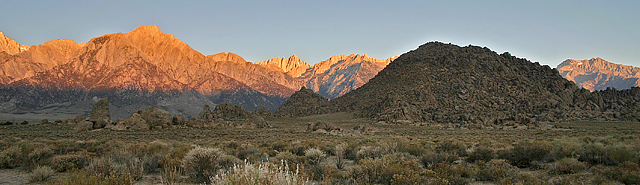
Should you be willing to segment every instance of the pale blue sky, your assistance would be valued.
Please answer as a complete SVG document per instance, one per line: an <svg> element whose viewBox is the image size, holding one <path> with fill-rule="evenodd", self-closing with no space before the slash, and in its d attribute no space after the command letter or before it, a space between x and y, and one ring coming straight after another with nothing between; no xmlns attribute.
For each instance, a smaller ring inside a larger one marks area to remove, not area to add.
<svg viewBox="0 0 640 185"><path fill-rule="evenodd" d="M504 1L478 0L460 1L440 0L436 1L414 0L378 1L374 0L310 1L303 0L291 1L129 1L50 1L11 0L3 1L0 7L0 32L22 44L37 45L50 40L64 38L84 43L92 38L110 33L129 32L139 26L156 24L163 32L172 34L195 49L206 55L222 52L234 52L252 62L296 54L302 59L312 64L326 59L333 55L354 53L367 54L372 57L383 58L401 54L430 41L438 41L463 45L473 44L487 47L499 53L507 51L514 55L554 67L565 59L586 59L598 56L612 62L636 66L640 66L640 1L588 1L584 0L552 1Z"/></svg>

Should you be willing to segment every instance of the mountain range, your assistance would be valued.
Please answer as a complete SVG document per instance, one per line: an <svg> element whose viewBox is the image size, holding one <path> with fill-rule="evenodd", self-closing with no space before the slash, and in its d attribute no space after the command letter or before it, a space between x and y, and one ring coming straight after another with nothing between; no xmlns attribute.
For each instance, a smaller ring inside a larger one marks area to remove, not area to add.
<svg viewBox="0 0 640 185"><path fill-rule="evenodd" d="M611 63L599 57L586 60L575 60L569 59L562 62L556 67L561 75L565 78L574 82L580 87L593 91L600 90L604 90L609 87L617 89L627 89L640 86L640 68L636 67Z"/></svg>
<svg viewBox="0 0 640 185"><path fill-rule="evenodd" d="M85 44L66 39L52 40L36 46L24 46L0 33L0 112L9 113L16 113L47 109L54 112L88 110L86 107L103 97L108 97L113 106L111 110L114 118L127 117L129 113L151 106L162 108L174 114L183 114L188 117L195 116L204 104L234 103L250 111L263 107L274 111L287 98L297 90L305 86L329 98L335 98L361 86L391 62L395 57L382 60L371 58L366 55L337 55L312 66L295 56L276 58L254 63L245 61L241 56L233 53L220 53L212 55L204 55L190 47L172 35L163 33L156 25L139 27L128 33L107 34L90 40Z"/></svg>

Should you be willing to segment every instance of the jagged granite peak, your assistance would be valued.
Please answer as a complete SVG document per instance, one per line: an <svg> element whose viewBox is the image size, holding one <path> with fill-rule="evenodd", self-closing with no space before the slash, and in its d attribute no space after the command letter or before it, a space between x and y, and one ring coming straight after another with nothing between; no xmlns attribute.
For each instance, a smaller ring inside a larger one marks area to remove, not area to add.
<svg viewBox="0 0 640 185"><path fill-rule="evenodd" d="M300 117L323 113L327 112L330 104L328 99L320 95L315 93L310 89L303 87L298 91L297 91L289 97L282 106L278 107L275 113L278 115L294 117Z"/></svg>
<svg viewBox="0 0 640 185"><path fill-rule="evenodd" d="M34 76L35 74L49 70L56 66L68 63L71 58L82 46L68 39L58 39L56 40L48 41L41 45L31 46L29 49L12 55L4 52L0 52L0 84L7 84L26 78Z"/></svg>
<svg viewBox="0 0 640 185"><path fill-rule="evenodd" d="M331 101L334 111L354 111L359 116L376 118L381 121L404 123L448 124L452 127L481 128L499 128L525 125L530 128L538 126L539 121L594 120L598 119L639 121L638 104L640 89L625 91L609 91L605 93L593 93L580 89L573 83L561 77L557 71L545 66L512 56L508 53L498 54L485 47L469 46L464 47L436 42L431 42L400 56L379 73L365 85Z"/></svg>
<svg viewBox="0 0 640 185"><path fill-rule="evenodd" d="M309 64L302 60L298 58L298 56L294 54L288 58L283 57L277 58L272 58L264 61L258 62L255 64L266 66L271 68L275 70L281 70L281 71L286 73L293 77L298 77L302 75L304 73L311 67Z"/></svg>
<svg viewBox="0 0 640 185"><path fill-rule="evenodd" d="M309 78L305 86L309 88L323 96L331 98L335 98L343 95L350 91L363 85L376 75L379 71L383 69L392 61L398 57L391 57L387 59L377 59L368 57L367 55L352 54L350 55L339 55L333 56L326 60L316 64L302 76Z"/></svg>
<svg viewBox="0 0 640 185"><path fill-rule="evenodd" d="M609 87L619 89L627 89L640 86L640 68L631 66L617 64L609 62L601 58L600 57L583 60L578 60L568 59L559 64L556 68L559 71L560 75L571 81L575 82L580 87L590 90L590 91L603 90Z"/></svg>
<svg viewBox="0 0 640 185"><path fill-rule="evenodd" d="M5 52L12 55L25 51L29 50L29 46L19 44L18 42L13 40L6 36L5 36L3 32L0 32L0 52L4 51Z"/></svg>

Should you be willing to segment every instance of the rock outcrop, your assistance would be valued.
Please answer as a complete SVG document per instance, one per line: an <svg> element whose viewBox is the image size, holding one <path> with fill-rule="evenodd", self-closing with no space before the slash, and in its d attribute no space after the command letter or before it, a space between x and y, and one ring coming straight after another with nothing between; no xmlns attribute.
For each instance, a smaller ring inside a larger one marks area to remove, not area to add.
<svg viewBox="0 0 640 185"><path fill-rule="evenodd" d="M143 131L148 130L150 129L150 125L143 119L141 115L137 113L133 113L129 118L118 120L116 124L111 128L112 130L125 131Z"/></svg>
<svg viewBox="0 0 640 185"><path fill-rule="evenodd" d="M251 116L251 112L248 111L241 108L240 106L231 104L223 103L222 104L218 104L214 110L212 112L215 118L219 118L227 120L241 120L249 118Z"/></svg>
<svg viewBox="0 0 640 185"><path fill-rule="evenodd" d="M316 121L308 124L308 126L307 130L311 132L316 131L321 129L325 131L340 130L341 130L341 128L334 124L329 122L323 121Z"/></svg>
<svg viewBox="0 0 640 185"><path fill-rule="evenodd" d="M569 59L562 62L556 67L560 74L560 75L569 80L575 82L578 86L592 91L601 90L605 90L606 88L627 89L640 86L640 68L636 67L617 64L612 63L600 58L593 58L586 60L573 60Z"/></svg>
<svg viewBox="0 0 640 185"><path fill-rule="evenodd" d="M281 106L276 110L276 115L294 117L300 117L312 115L316 114L320 114L329 112L329 100L326 98L315 93L310 89L309 89L303 87L295 93Z"/></svg>
<svg viewBox="0 0 640 185"><path fill-rule="evenodd" d="M150 127L155 129L170 128L172 124L172 119L171 114L167 111L153 107L150 107L144 110L140 110L137 112L146 122Z"/></svg>
<svg viewBox="0 0 640 185"><path fill-rule="evenodd" d="M89 120L94 123L93 124L93 128L102 128L104 127L111 122L109 110L109 103L107 98L103 98L98 101L95 105L92 111Z"/></svg>

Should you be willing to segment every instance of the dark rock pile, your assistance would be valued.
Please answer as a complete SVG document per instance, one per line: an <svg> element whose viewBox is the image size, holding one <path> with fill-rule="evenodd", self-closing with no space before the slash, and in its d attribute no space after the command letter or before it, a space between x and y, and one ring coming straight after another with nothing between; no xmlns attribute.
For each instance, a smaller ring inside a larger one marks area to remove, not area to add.
<svg viewBox="0 0 640 185"><path fill-rule="evenodd" d="M241 108L240 106L231 104L218 104L212 112L209 106L205 105L202 112L200 112L198 117L184 122L187 126L199 128L204 127L241 127L262 128L271 127L260 115L250 112ZM181 118L174 118L174 120L181 120Z"/></svg>
<svg viewBox="0 0 640 185"><path fill-rule="evenodd" d="M284 104L277 109L276 114L282 116L296 117L300 117L312 115L325 113L330 111L330 104L328 99L315 93L310 89L303 87L299 91L295 92Z"/></svg>

